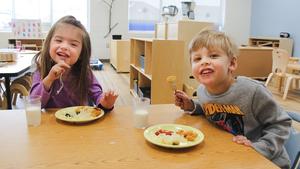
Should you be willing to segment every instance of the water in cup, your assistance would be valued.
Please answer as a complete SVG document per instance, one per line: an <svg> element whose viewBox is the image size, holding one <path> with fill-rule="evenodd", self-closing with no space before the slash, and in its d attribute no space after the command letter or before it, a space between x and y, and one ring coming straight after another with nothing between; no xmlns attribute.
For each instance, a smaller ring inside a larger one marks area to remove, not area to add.
<svg viewBox="0 0 300 169"><path fill-rule="evenodd" d="M148 98L143 97L139 97L134 99L134 114L133 112L134 120L134 126L137 128L141 128L143 129L147 127L148 123L148 108L150 104L150 99Z"/></svg>
<svg viewBox="0 0 300 169"><path fill-rule="evenodd" d="M27 123L29 126L39 126L41 122L41 105L40 96L30 96L26 98L25 99L25 109L26 113Z"/></svg>

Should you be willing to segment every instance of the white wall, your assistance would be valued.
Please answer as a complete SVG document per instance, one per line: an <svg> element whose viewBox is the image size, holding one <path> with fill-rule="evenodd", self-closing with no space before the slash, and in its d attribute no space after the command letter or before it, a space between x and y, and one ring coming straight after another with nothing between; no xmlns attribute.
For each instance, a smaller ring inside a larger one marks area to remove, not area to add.
<svg viewBox="0 0 300 169"><path fill-rule="evenodd" d="M109 46L112 34L121 34L123 39L128 39L128 0L116 0L113 5L112 12L112 19L111 23L112 27L115 23L119 24L113 29L111 34L105 39L104 37L108 31L109 17L109 7L101 0L90 0L90 33L92 44L92 57L97 57L101 59L109 59L110 54L109 51ZM108 3L111 0L107 0Z"/></svg>
<svg viewBox="0 0 300 169"><path fill-rule="evenodd" d="M10 37L10 33L4 32L0 32L0 48L8 48L8 40Z"/></svg>
<svg viewBox="0 0 300 169"><path fill-rule="evenodd" d="M233 38L237 45L248 44L248 39L250 35L250 31L251 13L251 0L225 0L225 10L224 27L224 31L230 35Z"/></svg>

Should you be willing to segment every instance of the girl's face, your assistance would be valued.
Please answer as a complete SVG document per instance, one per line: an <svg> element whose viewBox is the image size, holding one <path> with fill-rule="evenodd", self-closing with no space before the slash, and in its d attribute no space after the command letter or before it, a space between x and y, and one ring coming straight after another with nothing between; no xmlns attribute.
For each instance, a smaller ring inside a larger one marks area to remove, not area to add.
<svg viewBox="0 0 300 169"><path fill-rule="evenodd" d="M63 60L66 64L70 65L74 65L77 61L80 55L82 48L82 31L78 28L72 25L63 23L59 25L58 25L51 39L50 46L50 55L53 60L57 63Z"/></svg>
<svg viewBox="0 0 300 169"><path fill-rule="evenodd" d="M220 94L228 90L230 86L233 82L233 78L232 71L236 69L237 64L235 58L231 58L227 56L225 52L221 50L217 50L211 51L204 47L203 47L191 53L192 71L193 75L196 79L196 80L204 85L207 89L209 93L214 94Z"/></svg>

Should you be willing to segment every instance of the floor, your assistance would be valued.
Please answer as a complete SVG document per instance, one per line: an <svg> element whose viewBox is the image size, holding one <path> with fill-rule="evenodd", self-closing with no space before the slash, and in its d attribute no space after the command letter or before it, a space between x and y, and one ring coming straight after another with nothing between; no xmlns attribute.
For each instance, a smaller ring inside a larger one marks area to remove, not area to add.
<svg viewBox="0 0 300 169"><path fill-rule="evenodd" d="M108 63L104 63L104 66L102 71L97 70L94 71L95 75L102 86L104 91L111 90L115 90L118 94L119 92L119 96L116 102L115 106L132 105L132 97L129 91L129 73L116 73L116 72L112 66ZM273 87L269 87L269 88L273 95L275 99L285 110L289 111L298 112L300 113L300 90L294 91L289 92L288 96L289 97L285 100L282 99L282 93L280 93L277 89ZM20 109L24 108L22 100L18 98L17 105L13 106L13 109ZM294 121L293 125L296 129L300 131L300 124L295 122Z"/></svg>

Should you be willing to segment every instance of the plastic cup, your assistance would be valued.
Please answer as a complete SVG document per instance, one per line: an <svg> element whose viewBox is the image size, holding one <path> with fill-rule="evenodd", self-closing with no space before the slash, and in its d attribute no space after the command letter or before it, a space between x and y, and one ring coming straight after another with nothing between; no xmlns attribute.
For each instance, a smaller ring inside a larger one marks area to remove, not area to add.
<svg viewBox="0 0 300 169"><path fill-rule="evenodd" d="M134 127L144 129L148 126L148 117L149 113L148 112L148 108L150 104L150 99L145 97L138 97L140 98L135 98L133 104L134 102L134 109L133 113Z"/></svg>
<svg viewBox="0 0 300 169"><path fill-rule="evenodd" d="M25 98L25 103L24 101L26 114L27 124L29 126L39 126L41 123L41 97L39 96L30 96Z"/></svg>

